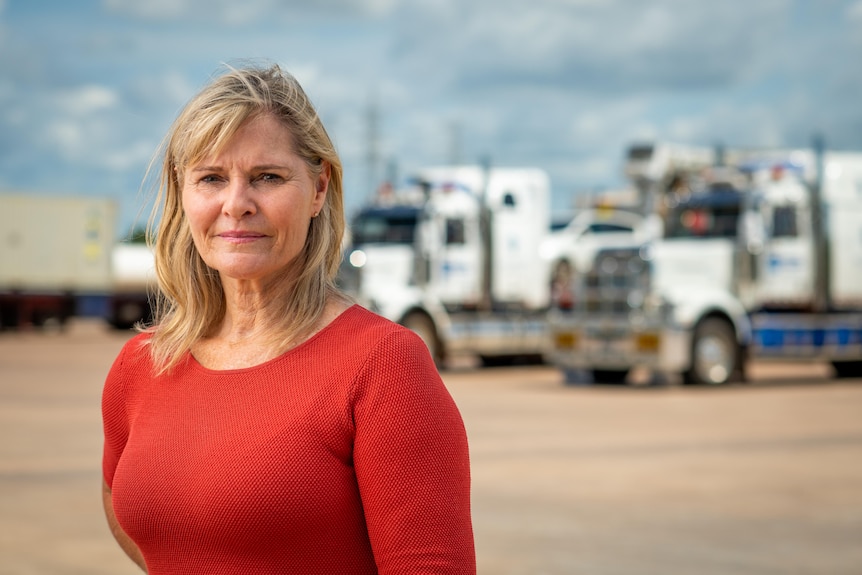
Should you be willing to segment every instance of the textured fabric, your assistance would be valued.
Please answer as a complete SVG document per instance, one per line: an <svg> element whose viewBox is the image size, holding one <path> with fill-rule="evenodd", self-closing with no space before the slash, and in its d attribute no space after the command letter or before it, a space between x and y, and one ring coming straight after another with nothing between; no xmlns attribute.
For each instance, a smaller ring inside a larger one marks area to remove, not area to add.
<svg viewBox="0 0 862 575"><path fill-rule="evenodd" d="M469 469L466 435L459 412L444 386L422 341L414 333L354 305L307 342L264 364L246 369L215 371L204 368L190 356L168 375L154 378L144 334L128 341L107 376L102 402L105 437L103 469L119 524L143 551L150 574L435 574L476 573L470 512Z"/></svg>

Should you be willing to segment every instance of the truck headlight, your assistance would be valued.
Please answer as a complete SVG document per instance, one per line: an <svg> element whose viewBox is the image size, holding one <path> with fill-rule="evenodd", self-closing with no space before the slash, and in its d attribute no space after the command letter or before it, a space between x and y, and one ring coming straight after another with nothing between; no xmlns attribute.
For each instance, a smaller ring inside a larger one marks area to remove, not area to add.
<svg viewBox="0 0 862 575"><path fill-rule="evenodd" d="M354 267L359 268L363 267L367 261L367 256L365 252L358 249L351 252L348 258L349 263Z"/></svg>

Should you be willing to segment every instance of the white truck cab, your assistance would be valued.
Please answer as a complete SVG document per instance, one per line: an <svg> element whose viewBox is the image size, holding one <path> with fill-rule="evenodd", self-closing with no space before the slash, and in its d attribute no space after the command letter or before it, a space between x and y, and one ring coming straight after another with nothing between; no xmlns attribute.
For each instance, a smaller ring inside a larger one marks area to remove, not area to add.
<svg viewBox="0 0 862 575"><path fill-rule="evenodd" d="M386 204L374 204L361 209L351 222L352 245L348 249L341 275L341 285L367 307L420 333L439 363L451 354L472 353L484 358L542 354L546 344L544 315L550 300L550 262L539 257L541 243L550 230L550 194L548 177L543 171L531 168L483 168L479 166L450 166L420 170L411 181L411 185Z"/></svg>
<svg viewBox="0 0 862 575"><path fill-rule="evenodd" d="M806 166L785 161L751 162L736 166L746 183L715 182L692 192L667 197L664 237L625 248L599 250L592 271L581 285L582 301L572 313L557 312L552 319L553 362L565 369L586 368L593 372L594 380L621 383L632 368L642 366L654 371L680 374L686 383L723 383L743 375L747 358L779 358L806 361L831 361L840 376L862 371L862 154L828 153L821 157L820 177L813 181Z"/></svg>

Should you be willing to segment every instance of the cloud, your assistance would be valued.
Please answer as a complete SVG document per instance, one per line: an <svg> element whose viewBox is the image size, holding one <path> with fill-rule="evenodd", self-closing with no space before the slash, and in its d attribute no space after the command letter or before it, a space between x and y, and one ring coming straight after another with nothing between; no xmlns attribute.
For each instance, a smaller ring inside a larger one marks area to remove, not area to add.
<svg viewBox="0 0 862 575"><path fill-rule="evenodd" d="M147 113L152 111L169 107L177 108L188 100L197 90L199 86L188 74L176 69L165 69L152 73L141 74L132 78L125 87L125 105Z"/></svg>
<svg viewBox="0 0 862 575"><path fill-rule="evenodd" d="M119 99L115 91L105 86L95 85L86 85L59 92L53 97L51 103L58 111L74 117L81 117L100 112L116 106Z"/></svg>
<svg viewBox="0 0 862 575"><path fill-rule="evenodd" d="M744 78L753 62L750 56L759 54L774 39L787 19L787 0L766 0L754 3L737 0L710 3L673 0L654 0L650 2L570 2L562 0L538 0L526 3L509 0L457 3L444 0L434 9L412 11L400 31L395 47L404 67L430 71L457 88L488 92L512 86L529 85L604 93L644 89L656 90L699 89L731 85Z"/></svg>
<svg viewBox="0 0 862 575"><path fill-rule="evenodd" d="M300 0L287 1L271 0L246 0L240 3L233 0L150 0L144 3L137 0L103 0L102 4L107 11L139 19L153 21L177 21L192 18L200 20L216 21L229 26L244 26L254 23L273 21L284 21L311 16L322 16L338 18L353 17L381 17L391 12L397 5L399 0L321 0L311 3Z"/></svg>
<svg viewBox="0 0 862 575"><path fill-rule="evenodd" d="M148 154L142 154L140 137L127 137L133 125L117 91L105 85L87 84L66 89L48 90L36 93L13 92L7 85L0 89L0 104L4 111L0 119L0 131L9 135L0 139L1 160L0 169L10 172L36 170L36 166L79 167L87 166L108 171L125 170L137 163L144 162L154 148L151 142Z"/></svg>
<svg viewBox="0 0 862 575"><path fill-rule="evenodd" d="M730 145L807 145L814 130L823 131L831 145L862 148L862 113L854 96L862 91L862 76L853 73L862 57L862 0L727 0L723 2L680 0L410 0L323 0L319 3L294 0L152 0L102 0L100 11L71 8L41 9L28 2L12 11L0 0L0 179L88 188L138 184L148 159L180 107L224 61L260 56L282 63L297 76L315 102L344 159L352 198L365 196L370 144L367 106L374 100L379 108L378 174L396 161L402 174L422 165L490 156L495 164L537 165L549 170L562 205L575 189L618 185L622 179L621 159L626 146L636 139L669 139L704 145L722 141Z"/></svg>
<svg viewBox="0 0 862 575"><path fill-rule="evenodd" d="M123 129L117 127L132 125L127 110L119 107L120 97L115 91L104 86L87 85L70 90L57 92L38 99L30 112L31 116L37 114L45 116L40 129L34 133L34 143L47 158L54 156L65 162L88 166L109 171L121 171L143 162L152 154L154 147L151 143L146 145L146 152L139 136L129 138Z"/></svg>

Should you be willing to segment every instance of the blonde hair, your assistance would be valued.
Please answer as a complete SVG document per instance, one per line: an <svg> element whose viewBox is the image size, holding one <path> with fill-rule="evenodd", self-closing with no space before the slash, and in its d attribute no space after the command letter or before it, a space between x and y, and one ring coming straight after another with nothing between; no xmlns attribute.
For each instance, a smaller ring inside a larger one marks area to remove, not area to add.
<svg viewBox="0 0 862 575"><path fill-rule="evenodd" d="M148 239L154 251L159 290L155 300L153 325L142 329L151 333L150 349L157 372L162 373L174 367L199 339L208 335L221 323L225 313L224 292L217 272L205 264L194 244L181 204L182 176L184 169L223 149L242 125L263 113L278 119L291 133L295 152L304 159L313 178L329 165L330 177L324 205L317 216L311 220L305 247L291 267L300 270L291 277L290 289L283 291L283 314L278 320L281 335L270 344L286 346L310 333L321 316L328 296L338 293L334 283L341 257L341 242L345 226L343 206L342 167L339 157L313 105L296 79L276 65L265 67L228 68L188 102L174 122L160 147L161 163L157 197L148 229Z"/></svg>

